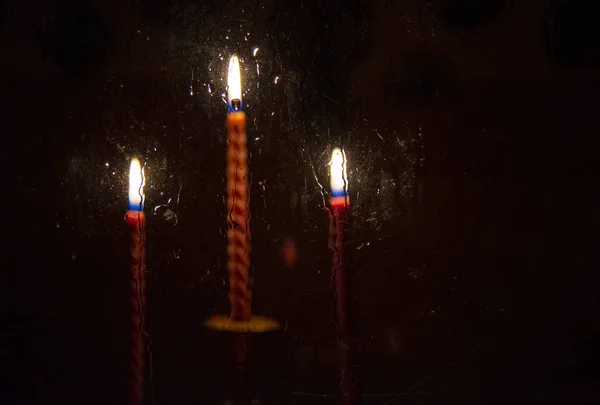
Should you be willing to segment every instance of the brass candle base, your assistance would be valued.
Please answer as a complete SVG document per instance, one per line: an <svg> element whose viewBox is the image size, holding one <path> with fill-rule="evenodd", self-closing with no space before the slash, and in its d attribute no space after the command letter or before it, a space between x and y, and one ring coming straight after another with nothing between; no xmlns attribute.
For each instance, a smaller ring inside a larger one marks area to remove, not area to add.
<svg viewBox="0 0 600 405"><path fill-rule="evenodd" d="M261 316L251 316L249 321L243 321L235 320L228 316L217 314L208 319L204 324L205 327L219 331L227 332L231 339L231 344L232 356L234 360L238 365L242 365L246 363L250 354L252 343L252 335L255 333L263 333L277 330L279 327L279 323L272 319Z"/></svg>
<svg viewBox="0 0 600 405"><path fill-rule="evenodd" d="M216 314L209 318L204 324L205 327L215 330L239 333L260 333L272 331L279 329L279 324L276 320L261 316L251 316L249 321L241 321L235 320L225 315Z"/></svg>

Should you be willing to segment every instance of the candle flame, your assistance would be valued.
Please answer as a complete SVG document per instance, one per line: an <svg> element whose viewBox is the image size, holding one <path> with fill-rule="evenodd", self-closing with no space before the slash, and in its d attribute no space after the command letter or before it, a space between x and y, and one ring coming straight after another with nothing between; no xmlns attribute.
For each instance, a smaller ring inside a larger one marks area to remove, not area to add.
<svg viewBox="0 0 600 405"><path fill-rule="evenodd" d="M339 148L335 148L332 153L332 156L330 168L330 182L332 197L343 197L347 196L348 182L346 171L346 159L345 152Z"/></svg>
<svg viewBox="0 0 600 405"><path fill-rule="evenodd" d="M228 83L227 100L230 111L234 111L241 110L242 93L241 90L241 76L240 71L239 60L237 56L232 56L229 63L228 78Z"/></svg>
<svg viewBox="0 0 600 405"><path fill-rule="evenodd" d="M129 206L131 210L143 211L143 205L145 197L143 189L145 182L145 178L144 173L139 160L136 158L132 158L130 166L129 183Z"/></svg>

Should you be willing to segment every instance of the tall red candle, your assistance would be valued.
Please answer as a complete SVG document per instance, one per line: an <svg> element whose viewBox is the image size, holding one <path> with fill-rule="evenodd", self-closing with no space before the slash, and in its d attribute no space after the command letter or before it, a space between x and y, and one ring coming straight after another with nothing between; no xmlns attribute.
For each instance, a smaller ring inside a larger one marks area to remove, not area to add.
<svg viewBox="0 0 600 405"><path fill-rule="evenodd" d="M249 270L250 266L250 244L248 179L246 117L242 109L241 80L240 76L239 59L234 56L230 61L228 76L228 98L229 112L227 116L228 143L227 158L227 186L228 262L230 286L231 320L249 322L251 313L251 298Z"/></svg>
<svg viewBox="0 0 600 405"><path fill-rule="evenodd" d="M252 296L252 280L249 273L250 265L251 241L249 221L250 217L249 210L248 157L246 127L246 115L243 111L239 59L233 55L229 64L227 98L229 111L226 120L227 132L227 205L228 269L230 288L230 316L214 315L206 321L205 325L213 329L233 332L232 340L233 356L236 362L241 363L245 362L249 354L251 342L250 333L271 331L280 327L276 321L260 316L252 316L251 310Z"/></svg>
<svg viewBox="0 0 600 405"><path fill-rule="evenodd" d="M145 341L145 272L146 268L145 247L145 216L143 210L144 196L143 192L144 182L144 175L139 160L135 158L131 160L129 188L129 209L125 216L131 239L130 256L130 314L131 318L130 343L130 380L129 405L142 405L144 396Z"/></svg>

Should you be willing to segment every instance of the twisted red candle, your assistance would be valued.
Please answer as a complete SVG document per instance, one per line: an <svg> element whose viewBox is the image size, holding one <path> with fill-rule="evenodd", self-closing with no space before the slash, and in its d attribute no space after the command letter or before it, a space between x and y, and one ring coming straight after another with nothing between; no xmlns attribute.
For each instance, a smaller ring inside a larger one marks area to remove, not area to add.
<svg viewBox="0 0 600 405"><path fill-rule="evenodd" d="M336 300L336 318L340 341L340 389L343 404L355 404L356 394L353 372L354 365L352 361L351 350L351 339L349 315L348 300L348 290L347 269L344 251L344 239L345 227L348 216L348 213L344 205L340 205L332 204L332 208L330 213L329 236L329 245L333 252L333 276L335 284Z"/></svg>
<svg viewBox="0 0 600 405"><path fill-rule="evenodd" d="M348 272L344 248L346 227L349 216L349 198L347 193L346 161L344 152L336 148L332 155L330 179L332 192L329 230L329 246L333 252L333 276L336 288L336 311L337 325L339 329L340 348L341 352L340 361L340 390L342 397L342 404L356 404L356 391L353 370L354 366L351 353L351 336L349 314L348 291Z"/></svg>
<svg viewBox="0 0 600 405"><path fill-rule="evenodd" d="M132 321L130 335L130 373L131 383L129 395L129 404L134 405L142 405L144 393L145 341L145 279L144 275L146 267L145 258L145 217L142 211L129 210L125 217L131 236L130 265L130 313Z"/></svg>
<svg viewBox="0 0 600 405"><path fill-rule="evenodd" d="M144 396L145 338L146 334L145 329L145 271L146 267L145 248L145 217L143 212L144 196L144 173L139 160L133 157L130 164L129 183L129 210L124 217L129 229L131 238L130 255L130 311L131 319L130 342L130 380L129 405L142 405Z"/></svg>
<svg viewBox="0 0 600 405"><path fill-rule="evenodd" d="M228 263L230 287L231 318L236 321L249 321L251 312L251 297L249 272L250 262L250 240L248 198L248 179L246 121L246 116L243 110L227 114L228 143L227 160L227 192L228 198L227 202L228 214L227 218L228 224Z"/></svg>
<svg viewBox="0 0 600 405"><path fill-rule="evenodd" d="M226 122L228 132L227 163L227 204L228 268L230 287L230 313L229 317L214 315L204 324L210 328L235 332L232 343L234 358L239 363L244 362L248 356L251 340L249 333L258 332L264 332L278 328L278 322L262 317L251 317L252 281L249 274L250 262L251 242L249 223L249 203L246 122L246 116L242 109L241 77L239 63L239 59L232 55L229 65L227 98L229 111Z"/></svg>

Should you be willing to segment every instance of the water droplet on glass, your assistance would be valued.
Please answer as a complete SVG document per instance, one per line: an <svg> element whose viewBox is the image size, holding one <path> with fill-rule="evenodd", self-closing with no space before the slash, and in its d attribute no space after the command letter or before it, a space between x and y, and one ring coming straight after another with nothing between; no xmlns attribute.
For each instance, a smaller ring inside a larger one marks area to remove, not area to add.
<svg viewBox="0 0 600 405"><path fill-rule="evenodd" d="M277 84L279 80L279 76L275 76L274 81L275 84Z"/></svg>
<svg viewBox="0 0 600 405"><path fill-rule="evenodd" d="M255 58L257 54L259 50L259 49L260 48L256 47L253 49L253 55Z"/></svg>

